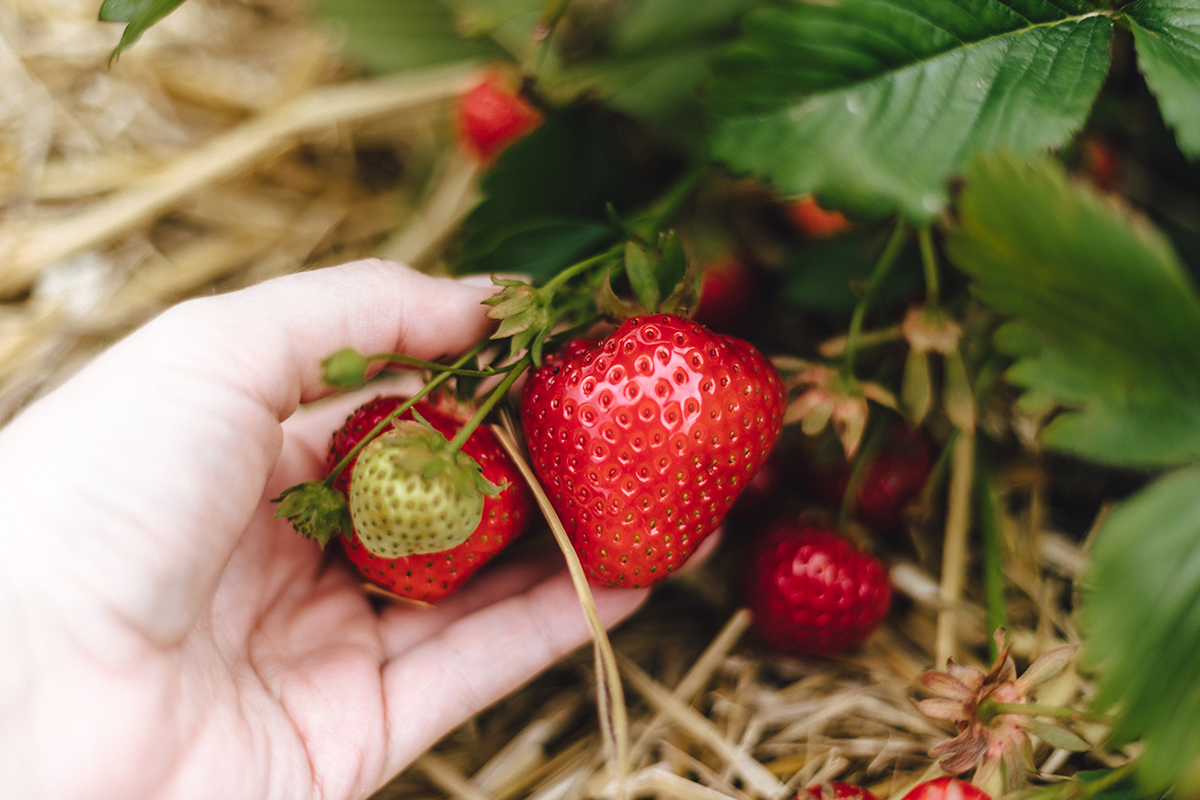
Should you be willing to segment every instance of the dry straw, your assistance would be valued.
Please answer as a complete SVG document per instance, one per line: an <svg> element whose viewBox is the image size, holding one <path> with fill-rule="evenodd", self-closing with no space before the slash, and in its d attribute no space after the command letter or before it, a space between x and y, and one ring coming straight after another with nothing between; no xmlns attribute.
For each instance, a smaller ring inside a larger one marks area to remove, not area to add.
<svg viewBox="0 0 1200 800"><path fill-rule="evenodd" d="M272 276L368 255L384 255L437 270L439 249L476 198L477 168L457 153L448 134L447 101L476 78L478 66L465 64L367 81L338 61L336 39L310 19L303 0L189 0L109 68L105 62L121 30L96 22L96 0L5 0L0 11L0 421L61 380L108 343L163 308L186 297L237 288ZM731 524L711 561L666 583L636 617L607 636L592 615L594 654L575 654L450 735L380 792L380 800L436 797L559 800L588 797L780 798L821 780L857 780L887 799L934 772L928 748L953 734L916 711L917 678L951 653L976 664L985 656L989 633L971 574L969 476L960 473L933 515L909 521L915 559L895 566L896 607L887 627L862 649L833 660L784 659L759 649L732 591L724 559L747 532ZM1067 603L1084 558L1074 540L1049 529L1043 506L1047 476L1036 456L999 476L1001 535L1008 559L1009 622L1017 655L1024 660L1077 637ZM1047 780L1073 769L1070 757L1041 746L1034 753ZM1089 689L1070 673L1054 687L1056 702L1077 703ZM970 460L968 436L962 438L953 461Z"/></svg>

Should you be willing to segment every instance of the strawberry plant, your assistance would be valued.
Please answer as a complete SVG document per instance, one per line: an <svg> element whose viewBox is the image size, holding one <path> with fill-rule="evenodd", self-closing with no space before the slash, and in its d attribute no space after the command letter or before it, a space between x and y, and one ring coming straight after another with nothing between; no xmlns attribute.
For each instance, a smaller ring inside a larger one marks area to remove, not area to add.
<svg viewBox="0 0 1200 800"><path fill-rule="evenodd" d="M1200 399L1200 43L1200 7L1192 0L1104 3L1085 0L844 0L834 3L763 0L576 2L444 0L318 0L317 13L344 31L347 55L368 72L410 71L452 63L490 62L515 76L543 120L483 164L479 200L455 226L438 258L449 273L496 273L495 338L454 363L411 363L434 386L448 382L477 409L454 435L422 446L438 464L450 464L498 406L521 415L529 461L594 581L636 586L664 580L723 521L736 548L749 537L726 511L753 480L776 439L831 442L851 471L839 492L844 522L895 528L895 507L918 502L923 513L909 518L913 542L873 541L881 559L916 558L938 581L930 657L958 683L932 676L934 718L960 729L929 761L976 780L1019 772L1048 798L1090 797L1103 792L1096 770L1113 768L1143 796L1200 793ZM1050 711L1026 697L1047 662L1019 676L1004 646L968 636L960 611L974 603L993 631L1020 615L1050 654L1078 645L1073 674L1088 685L1073 708ZM754 263L759 279L736 342L694 321L712 241ZM1088 548L1072 593L1037 601L1037 618L1013 598L1030 593L1023 569L1044 534L1058 527ZM317 538L350 531L348 489L324 482L290 491L282 502L298 529ZM127 24L116 55L179 2L104 0L101 18ZM768 467L761 504L804 510L821 495L817 482ZM1026 539L1014 540L1001 483L1036 474ZM900 479L874 476L889 459L885 431L899 419L920 441ZM1029 735L1064 752L1054 784L1015 757ZM403 362L383 353L331 362L330 379L354 385L371 361ZM1087 748L1041 724L1043 713L1096 726ZM923 785L911 800L980 792L949 777ZM810 228L813 196L854 224ZM362 458L390 448L380 430L363 437ZM963 665L990 648L996 665L977 674ZM1110 492L1094 475L1122 476L1121 490Z"/></svg>

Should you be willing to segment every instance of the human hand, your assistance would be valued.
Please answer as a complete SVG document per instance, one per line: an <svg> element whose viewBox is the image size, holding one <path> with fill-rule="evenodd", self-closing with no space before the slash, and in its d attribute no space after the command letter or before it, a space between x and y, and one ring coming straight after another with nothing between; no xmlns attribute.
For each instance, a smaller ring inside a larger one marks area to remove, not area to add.
<svg viewBox="0 0 1200 800"><path fill-rule="evenodd" d="M284 488L321 475L327 436L349 409L293 413L324 394L319 361L342 346L369 352L404 352L426 360L462 351L487 333L486 288L426 276L387 262L367 261L282 278L240 292L182 303L115 346L0 431L0 506L6 510L0 585L0 796L23 798L350 798L368 795L457 725L589 639L586 623L560 560L514 563L485 573L430 611L401 605L373 611L353 575L277 519L271 501ZM638 607L645 591L592 589L602 620L611 625Z"/></svg>

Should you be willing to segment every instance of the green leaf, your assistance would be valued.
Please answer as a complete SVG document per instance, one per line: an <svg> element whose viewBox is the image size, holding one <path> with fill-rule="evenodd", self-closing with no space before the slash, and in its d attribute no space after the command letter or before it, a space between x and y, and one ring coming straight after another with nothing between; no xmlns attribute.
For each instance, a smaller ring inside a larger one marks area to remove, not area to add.
<svg viewBox="0 0 1200 800"><path fill-rule="evenodd" d="M1193 158L1200 157L1200 4L1194 0L1139 0L1123 9L1133 33L1139 67L1157 98L1164 119L1174 128L1180 149Z"/></svg>
<svg viewBox="0 0 1200 800"><path fill-rule="evenodd" d="M987 305L1016 318L997 331L996 346L1017 360L1006 374L1009 381L1025 390L1020 407L1031 414L1060 411L1042 431L1042 441L1048 446L1108 464L1145 467L1181 464L1200 458L1200 300L1168 241L1147 223L1069 180L1060 166L1047 160L1030 167L1010 158L980 159L968 173L958 206L959 225L947 233L946 252L953 262L975 280L974 291Z"/></svg>
<svg viewBox="0 0 1200 800"><path fill-rule="evenodd" d="M1142 787L1159 793L1173 787L1178 797L1195 796L1200 790L1200 663L1200 467L1193 466L1170 473L1112 510L1103 520L1092 543L1082 599L1084 665L1098 672L1097 706L1116 710L1111 742L1116 745L1142 739L1146 749L1138 764Z"/></svg>
<svg viewBox="0 0 1200 800"><path fill-rule="evenodd" d="M713 155L736 171L757 174L788 196L815 192L822 203L874 216L897 210L917 221L933 218L947 202L946 183L979 152L1004 148L1026 155L1059 144L1082 125L1108 70L1112 24L1108 17L1072 0L841 0L835 3L797 3L757 9L746 16L744 37L715 62L710 106L715 125L711 140Z"/></svg>
<svg viewBox="0 0 1200 800"><path fill-rule="evenodd" d="M631 155L610 129L598 123L586 109L571 108L552 113L540 127L502 152L480 185L484 199L473 209L463 224L464 233L455 267L458 272L523 272L544 277L586 254L571 243L600 242L613 234L608 205L620 212L632 204L638 182ZM539 256L532 263L524 263L531 250Z"/></svg>
<svg viewBox="0 0 1200 800"><path fill-rule="evenodd" d="M608 225L570 220L546 220L530 222L528 227L508 230L484 252L474 251L464 257L459 268L466 271L484 273L520 273L540 282L552 277L567 266L578 261L612 238L614 233Z"/></svg>
<svg viewBox="0 0 1200 800"><path fill-rule="evenodd" d="M145 31L180 5L184 0L104 0L99 11L99 20L106 22L124 22L128 23L118 44L110 54L109 62L134 43Z"/></svg>
<svg viewBox="0 0 1200 800"><path fill-rule="evenodd" d="M506 51L491 37L467 37L459 27L459 20L449 4L434 0L316 0L315 6L318 17L336 25L343 37L342 53L373 72L392 72L473 59L495 59L508 57Z"/></svg>

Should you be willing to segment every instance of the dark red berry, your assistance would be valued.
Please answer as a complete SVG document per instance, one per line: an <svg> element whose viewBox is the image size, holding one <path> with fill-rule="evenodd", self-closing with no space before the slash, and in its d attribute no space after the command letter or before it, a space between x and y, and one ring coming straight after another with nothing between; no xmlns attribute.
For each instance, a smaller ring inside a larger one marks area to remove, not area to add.
<svg viewBox="0 0 1200 800"><path fill-rule="evenodd" d="M748 604L753 612L756 632L767 645L780 652L799 655L830 655L861 644L881 625L891 600L887 573L882 563L836 531L807 521L790 519L773 523L753 548L745 582Z"/></svg>

